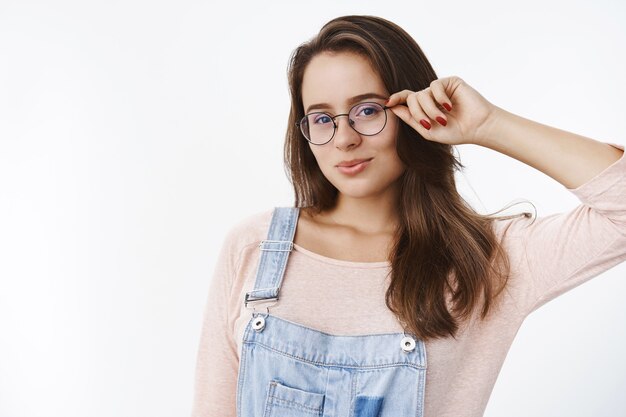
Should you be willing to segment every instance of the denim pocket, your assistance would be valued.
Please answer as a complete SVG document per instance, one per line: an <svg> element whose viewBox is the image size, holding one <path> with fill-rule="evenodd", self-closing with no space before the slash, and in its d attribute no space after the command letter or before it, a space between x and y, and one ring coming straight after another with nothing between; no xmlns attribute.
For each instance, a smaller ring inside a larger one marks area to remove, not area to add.
<svg viewBox="0 0 626 417"><path fill-rule="evenodd" d="M268 389L265 409L263 417L302 417L321 416L323 413L325 394L311 392L289 387L276 380L270 380Z"/></svg>

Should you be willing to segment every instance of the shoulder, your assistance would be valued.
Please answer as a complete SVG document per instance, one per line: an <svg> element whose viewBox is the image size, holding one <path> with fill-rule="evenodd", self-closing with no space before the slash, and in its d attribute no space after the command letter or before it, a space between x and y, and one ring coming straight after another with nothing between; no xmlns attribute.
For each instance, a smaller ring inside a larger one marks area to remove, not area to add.
<svg viewBox="0 0 626 417"><path fill-rule="evenodd" d="M500 239L504 239L513 237L518 235L520 229L532 223L532 219L529 219L526 215L520 214L515 216L498 218L493 220L492 225L493 229L495 233Z"/></svg>
<svg viewBox="0 0 626 417"><path fill-rule="evenodd" d="M500 241L504 241L514 237L518 237L525 229L535 223L538 218L537 208L530 200L524 199L514 199L502 208L494 213L490 214L504 213L498 216L494 216L491 223L493 230ZM511 214L506 214L507 210L520 204L525 206Z"/></svg>
<svg viewBox="0 0 626 417"><path fill-rule="evenodd" d="M266 237L274 207L250 213L237 221L231 225L226 234L223 245L225 250L233 257L237 257L245 248L253 245L257 245Z"/></svg>

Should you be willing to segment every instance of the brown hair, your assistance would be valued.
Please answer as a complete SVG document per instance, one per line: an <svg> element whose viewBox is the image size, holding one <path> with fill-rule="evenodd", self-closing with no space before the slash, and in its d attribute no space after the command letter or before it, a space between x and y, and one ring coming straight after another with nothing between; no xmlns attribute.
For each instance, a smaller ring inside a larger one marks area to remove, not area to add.
<svg viewBox="0 0 626 417"><path fill-rule="evenodd" d="M386 306L418 337L424 339L456 335L460 320L469 318L483 295L481 318L485 318L495 299L505 287L509 273L509 261L492 228L492 221L516 216L495 217L477 213L459 194L455 185L454 170L465 168L453 155L451 145L426 140L413 128L400 120L396 149L406 169L399 179L400 189L398 205L399 226L394 236L390 257L392 279L386 293ZM296 124L304 115L301 87L305 68L314 56L322 52L352 52L365 57L377 72L388 90L392 93L406 89L418 91L428 87L437 77L427 58L413 38L397 25L380 17L359 15L336 17L326 23L316 36L296 48L291 56L288 69L288 79L291 96L291 105L284 149L284 157L287 174L295 190L295 206L319 213L334 207L339 192L323 175L309 146ZM446 294L451 296L451 306L447 306ZM531 215L525 212L517 215Z"/></svg>

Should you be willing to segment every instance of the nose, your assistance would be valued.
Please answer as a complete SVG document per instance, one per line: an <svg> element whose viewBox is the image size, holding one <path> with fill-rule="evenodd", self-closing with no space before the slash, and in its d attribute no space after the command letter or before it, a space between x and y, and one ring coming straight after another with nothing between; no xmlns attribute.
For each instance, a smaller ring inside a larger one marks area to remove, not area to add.
<svg viewBox="0 0 626 417"><path fill-rule="evenodd" d="M338 115L335 119L337 126L333 140L335 144L335 147L341 150L345 150L359 145L361 141L361 137L357 131L353 129L351 125L349 120L348 115Z"/></svg>

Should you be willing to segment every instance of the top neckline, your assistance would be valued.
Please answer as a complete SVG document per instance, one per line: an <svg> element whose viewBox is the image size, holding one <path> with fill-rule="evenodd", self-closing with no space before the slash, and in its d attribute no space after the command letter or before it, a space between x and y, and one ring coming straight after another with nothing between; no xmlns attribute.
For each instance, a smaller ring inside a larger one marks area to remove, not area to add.
<svg viewBox="0 0 626 417"><path fill-rule="evenodd" d="M354 268L386 268L391 266L391 263L388 261L364 262L350 261L337 259L324 256L306 249L298 244L293 243L293 247L298 251L311 258L330 264L347 267Z"/></svg>

